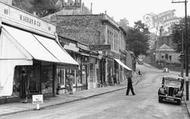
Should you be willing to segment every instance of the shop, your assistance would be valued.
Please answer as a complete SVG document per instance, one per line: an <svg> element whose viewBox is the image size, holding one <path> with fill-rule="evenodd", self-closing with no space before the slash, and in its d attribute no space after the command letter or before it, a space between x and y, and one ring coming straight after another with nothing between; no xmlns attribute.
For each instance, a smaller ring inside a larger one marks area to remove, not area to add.
<svg viewBox="0 0 190 119"><path fill-rule="evenodd" d="M90 62L89 64L90 60L90 50L88 46L88 45L81 43L77 43L77 47L79 48L79 52L78 52L80 56L80 60L81 60L79 71L80 69L79 73L80 75L78 88L80 88L82 90L87 90L89 89L89 85L90 71Z"/></svg>
<svg viewBox="0 0 190 119"><path fill-rule="evenodd" d="M58 66L57 71L58 83L57 94L72 93L78 91L79 74L79 68L80 66L77 67L69 65L69 66L65 67L67 66L61 67L63 66ZM80 62L80 55L78 54L79 50L79 48L77 46L77 41L73 40L72 39L63 37L59 35L59 41L62 47L68 52L70 56L74 59L80 64L81 60Z"/></svg>
<svg viewBox="0 0 190 119"><path fill-rule="evenodd" d="M88 89L95 88L99 87L98 86L98 82L100 81L100 71L99 67L100 63L99 65L100 61L99 63L99 57L98 56L99 54L95 52L91 52L89 59L90 70L89 68L90 72L89 70L90 73L89 74Z"/></svg>
<svg viewBox="0 0 190 119"><path fill-rule="evenodd" d="M55 26L44 21L26 12L21 11L18 9L11 6L5 5L7 4L0 3L1 24L0 25L1 30L0 39L0 97L13 96L23 98L30 98L34 94L53 95L55 95L58 84L57 81L57 66L66 67L64 66L78 67L78 63L61 47L57 41L56 30Z"/></svg>

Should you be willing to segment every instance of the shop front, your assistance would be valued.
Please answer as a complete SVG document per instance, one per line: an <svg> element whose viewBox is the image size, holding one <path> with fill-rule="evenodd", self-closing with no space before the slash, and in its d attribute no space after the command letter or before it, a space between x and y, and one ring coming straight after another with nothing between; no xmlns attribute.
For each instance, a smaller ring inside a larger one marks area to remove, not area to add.
<svg viewBox="0 0 190 119"><path fill-rule="evenodd" d="M61 94L74 94L72 93L77 91L77 74L76 76L78 69L78 67L72 66L58 66L57 69L57 79L58 77L57 83L58 81L57 85L58 84L56 88L57 93L56 91L56 93L60 95Z"/></svg>
<svg viewBox="0 0 190 119"><path fill-rule="evenodd" d="M0 12L1 16L1 24L0 29L1 27L0 42L0 97L14 96L22 98L30 98L32 94L55 95L57 83L56 76L56 69L57 65L62 65L60 66L69 65L76 67L79 65L59 44L56 39L55 30L55 26L39 19L27 13L23 12L16 8L0 3L0 7L1 11L8 11L6 12Z"/></svg>

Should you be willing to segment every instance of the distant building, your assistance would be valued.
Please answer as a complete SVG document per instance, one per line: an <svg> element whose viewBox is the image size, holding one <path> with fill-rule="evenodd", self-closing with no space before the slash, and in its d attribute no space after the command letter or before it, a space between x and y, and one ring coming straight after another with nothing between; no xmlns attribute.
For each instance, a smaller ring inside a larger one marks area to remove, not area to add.
<svg viewBox="0 0 190 119"><path fill-rule="evenodd" d="M156 49L156 54L155 58L157 62L168 63L180 63L179 59L180 53L176 53L174 49L169 46L165 44L163 44L163 45Z"/></svg>
<svg viewBox="0 0 190 119"><path fill-rule="evenodd" d="M155 33L155 36L151 38L151 42L150 40L152 52L154 53L154 58L156 62L161 62L173 64L171 63L180 63L179 58L179 52L178 54L175 50L176 45L177 44L173 43L171 33L172 33L172 29L171 28L173 24L179 23L179 22L181 18L175 16L175 8L174 10L170 10L157 14L152 14L154 13L147 14L144 16L144 20L145 24L147 24L150 30L150 31Z"/></svg>

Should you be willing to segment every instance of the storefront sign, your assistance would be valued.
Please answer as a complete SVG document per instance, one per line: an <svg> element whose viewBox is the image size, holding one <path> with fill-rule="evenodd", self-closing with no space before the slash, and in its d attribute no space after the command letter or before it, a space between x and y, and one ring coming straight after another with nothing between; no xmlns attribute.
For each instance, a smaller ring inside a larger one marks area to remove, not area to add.
<svg viewBox="0 0 190 119"><path fill-rule="evenodd" d="M79 50L80 49L76 47L76 44L70 43L68 44L70 45L64 45L64 48L68 50L75 51L73 52L78 52Z"/></svg>
<svg viewBox="0 0 190 119"><path fill-rule="evenodd" d="M81 44L78 43L77 46L82 49L85 50L89 51L87 50L89 50L88 46Z"/></svg>
<svg viewBox="0 0 190 119"><path fill-rule="evenodd" d="M27 30L32 30L33 32L37 32L39 31L44 33L48 33L49 34L54 35L56 31L56 27L54 25L47 22L38 18L39 17L36 17L26 12L24 12L18 9L11 6L5 5L7 4L0 3L0 13L2 21L3 22L8 24L15 25L18 27L25 29L27 28Z"/></svg>
<svg viewBox="0 0 190 119"><path fill-rule="evenodd" d="M111 45L91 45L89 46L90 50L100 51L107 50L111 50Z"/></svg>
<svg viewBox="0 0 190 119"><path fill-rule="evenodd" d="M43 102L43 95L32 95L32 103L35 104L42 104Z"/></svg>

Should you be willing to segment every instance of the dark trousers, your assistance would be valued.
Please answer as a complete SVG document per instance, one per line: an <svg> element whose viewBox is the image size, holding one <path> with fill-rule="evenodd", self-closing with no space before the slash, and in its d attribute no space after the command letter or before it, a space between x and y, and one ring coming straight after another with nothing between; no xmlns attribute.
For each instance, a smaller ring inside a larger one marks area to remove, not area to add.
<svg viewBox="0 0 190 119"><path fill-rule="evenodd" d="M131 90L132 94L135 95L134 90L132 85L128 85L126 93L126 95L128 95L130 90Z"/></svg>

